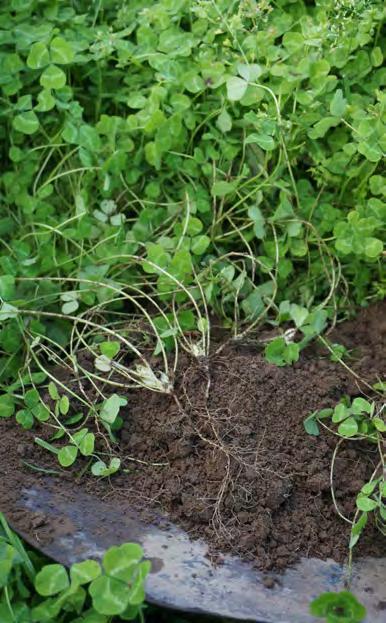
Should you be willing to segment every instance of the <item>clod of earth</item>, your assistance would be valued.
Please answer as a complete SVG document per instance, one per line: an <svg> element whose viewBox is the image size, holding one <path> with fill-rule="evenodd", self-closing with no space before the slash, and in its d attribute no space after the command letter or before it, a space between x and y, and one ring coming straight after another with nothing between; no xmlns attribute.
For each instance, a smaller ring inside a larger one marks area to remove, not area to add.
<svg viewBox="0 0 386 623"><path fill-rule="evenodd" d="M126 472L121 472L108 481L96 480L84 474L74 486L82 488L118 507L127 497L150 522L162 513L186 529L192 537L205 537L213 556L229 551L253 562L262 570L283 569L304 555L343 561L347 554L349 528L336 513L330 494L330 465L337 438L324 430L319 437L310 437L304 432L303 419L311 411L334 405L342 395L357 396L361 390L361 383L339 364L331 362L326 352L314 347L307 349L293 367L278 368L266 362L254 344L230 343L216 355L216 343L206 365L189 357L181 358L175 382L177 402L174 397L140 389L126 394L127 404L122 411L124 425L120 433L119 453ZM350 364L357 375L373 383L384 374L384 349L386 341L385 305L380 304L363 311L356 320L341 324L332 337L352 352ZM338 506L344 514L352 517L355 506L355 495L373 469L371 452L360 444L348 442L341 447L335 462L335 495ZM19 433L12 421L1 421L1 428L5 447L0 459L3 476L0 485L0 493L4 509L19 494L18 484L24 461L48 468L52 467L50 456L37 446L23 444L23 453L18 450ZM370 524L358 545L356 555L385 556L386 544L376 536L376 528ZM33 527L42 543L64 527L48 525L39 519ZM81 471L78 464L74 471L62 471L66 480ZM30 473L31 484L43 477L36 473ZM22 527L23 519L19 512L16 525ZM207 394L207 370L210 374L210 390ZM85 385L85 389L92 397L92 388ZM71 382L71 378L66 379L62 370L62 381Z"/></svg>

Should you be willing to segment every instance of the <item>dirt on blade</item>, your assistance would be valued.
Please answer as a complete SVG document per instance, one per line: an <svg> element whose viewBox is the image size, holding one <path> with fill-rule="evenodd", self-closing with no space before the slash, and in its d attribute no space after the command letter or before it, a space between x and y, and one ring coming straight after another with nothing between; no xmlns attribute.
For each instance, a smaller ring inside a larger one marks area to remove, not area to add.
<svg viewBox="0 0 386 623"><path fill-rule="evenodd" d="M304 555L343 561L346 557L350 526L337 515L330 493L330 468L337 437L323 430L319 438L305 434L303 420L311 411L334 405L344 395L355 396L368 389L358 378L330 359L326 351L313 347L303 353L299 362L292 367L279 368L265 362L259 346L250 344L228 344L218 355L214 351L208 361L197 361L185 356L181 359L176 380L176 397L139 390L128 393L128 406L123 409L124 425L120 433L119 453L128 472L113 477L110 483L85 476L73 488L81 487L115 505L134 504L150 522L162 513L186 529L192 537L205 538L213 555L230 552L252 561L261 569L283 569ZM346 346L351 353L347 362L359 377L372 384L385 375L386 317L384 303L362 311L356 319L341 324L329 338ZM0 484L0 504L24 529L22 513L13 511L21 480L25 483L27 477L21 459L40 466L59 469L46 452L30 443L33 433L22 433L11 421L2 421L3 449L0 460L3 477ZM334 485L337 504L342 514L352 519L356 493L373 471L376 452L357 442L343 442L335 460ZM355 555L386 556L386 542L370 522ZM35 530L43 541L56 527L37 526ZM29 471L29 481L45 478ZM73 477L72 473L64 471L59 480Z"/></svg>

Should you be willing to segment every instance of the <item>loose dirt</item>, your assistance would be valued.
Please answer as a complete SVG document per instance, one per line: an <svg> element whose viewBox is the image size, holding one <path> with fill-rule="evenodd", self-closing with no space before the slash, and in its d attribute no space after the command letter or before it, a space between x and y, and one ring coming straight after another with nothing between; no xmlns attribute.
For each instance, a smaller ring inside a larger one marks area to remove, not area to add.
<svg viewBox="0 0 386 623"><path fill-rule="evenodd" d="M302 421L312 411L334 405L344 394L353 397L370 391L365 384L339 364L331 362L326 351L315 347L307 349L293 367L278 368L265 362L257 344L228 343L218 355L215 344L209 361L198 361L185 356L181 358L175 384L177 398L140 390L128 393L128 406L123 409L124 425L120 433L119 453L128 472L116 475L109 481L98 481L85 475L74 484L118 506L126 499L151 521L159 514L165 515L188 531L192 537L205 538L214 556L229 551L255 563L260 569L283 569L302 556L345 560L350 528L338 515L332 501L330 487L330 468L337 437L325 431L318 437L307 436ZM356 319L341 324L328 339L346 346L351 353L347 363L359 377L371 383L385 376L386 305L379 304L362 311ZM23 433L11 421L2 421L0 507L14 516L12 500L18 495L21 479L44 481L45 476L28 471L22 460L41 466L58 469L50 455L30 442L35 433ZM353 518L356 493L373 471L377 453L360 442L344 442L338 451L334 471L334 490L340 513ZM356 555L386 556L385 541L370 521ZM63 470L62 480L73 477ZM23 522L19 512L16 520L21 527ZM45 529L43 525L39 537L44 540Z"/></svg>

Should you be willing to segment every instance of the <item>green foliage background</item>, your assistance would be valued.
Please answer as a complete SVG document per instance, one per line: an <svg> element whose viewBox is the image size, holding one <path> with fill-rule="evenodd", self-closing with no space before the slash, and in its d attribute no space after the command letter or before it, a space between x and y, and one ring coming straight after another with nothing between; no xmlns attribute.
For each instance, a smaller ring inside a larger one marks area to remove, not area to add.
<svg viewBox="0 0 386 623"><path fill-rule="evenodd" d="M13 308L60 311L67 315L111 298L111 292L102 288L96 291L64 278L135 284L159 299L167 312L176 294L175 279L189 289L198 301L204 293L208 306L227 326L248 324L261 314L276 317L277 304L286 299L309 308L324 306L332 317L338 308L384 296L385 281L381 274L382 243L385 221L385 181L381 167L385 149L384 38L380 37L384 3L369 0L276 1L188 0L67 2L13 0L0 8L1 140L2 157L0 234L2 238L0 292L3 301L2 320L8 322L0 334L2 380L13 376L21 363L24 325L66 344L69 328L64 320L41 320L18 314ZM189 310L187 295L180 291L178 301L182 310ZM192 330L195 321L188 314L181 322ZM131 255L152 261L153 265L131 260Z"/></svg>

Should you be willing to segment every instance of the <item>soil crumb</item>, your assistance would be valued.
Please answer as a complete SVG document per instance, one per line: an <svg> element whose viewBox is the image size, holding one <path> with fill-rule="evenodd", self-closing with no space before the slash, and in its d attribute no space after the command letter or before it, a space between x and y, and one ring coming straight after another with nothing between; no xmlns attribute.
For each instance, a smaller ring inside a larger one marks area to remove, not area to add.
<svg viewBox="0 0 386 623"><path fill-rule="evenodd" d="M114 476L109 483L83 475L80 487L117 505L128 499L148 520L155 520L158 514L165 515L188 531L191 536L206 539L214 558L228 551L252 562L264 571L281 570L294 563L303 555L343 562L347 554L350 525L340 518L332 501L330 486L330 468L337 437L323 430L318 437L308 436L304 429L303 420L312 411L334 405L344 394L353 397L370 390L363 382L374 383L385 375L386 316L384 303L362 310L356 319L342 324L328 337L333 342L339 342L348 349L350 358L346 360L357 376L331 361L327 352L314 346L306 350L294 366L279 368L265 361L257 344L229 343L216 355L216 344L208 361L181 357L175 383L175 397L138 389L127 394L128 404L122 411L124 422L120 435L119 453L126 472ZM353 519L356 492L372 474L377 453L361 442L344 442L337 453L334 469L334 491L340 514ZM0 492L1 509L6 511L8 490L17 491L24 469L21 458L41 466L54 467L50 456L40 448L32 446L12 421L1 421L2 447L0 466L3 476ZM386 556L386 542L370 521L356 551L357 556ZM30 474L30 478L43 479L42 475ZM64 472L62 478L71 478L71 473ZM35 527L39 528L41 518L37 518Z"/></svg>

